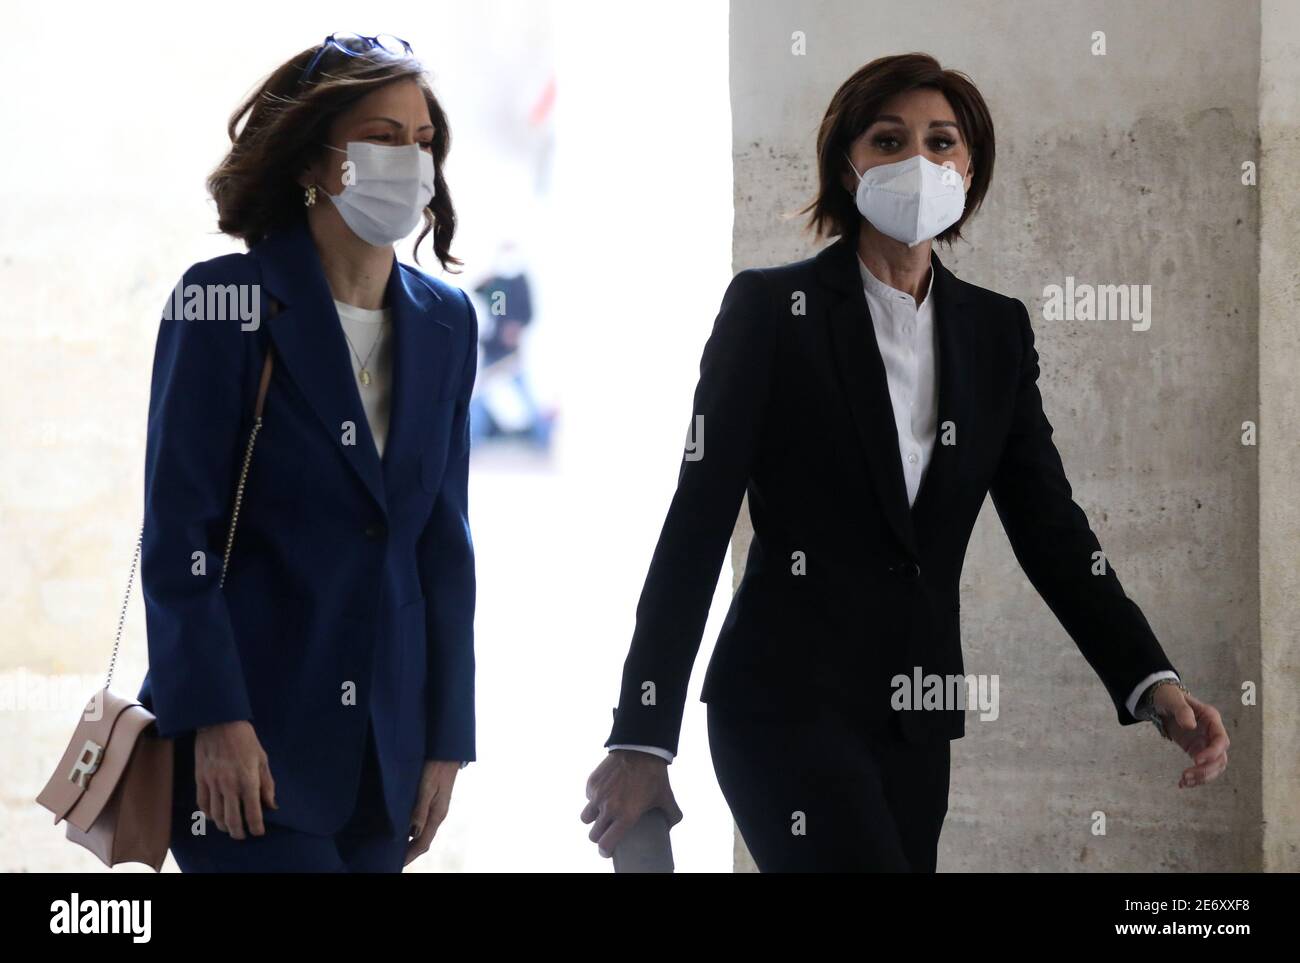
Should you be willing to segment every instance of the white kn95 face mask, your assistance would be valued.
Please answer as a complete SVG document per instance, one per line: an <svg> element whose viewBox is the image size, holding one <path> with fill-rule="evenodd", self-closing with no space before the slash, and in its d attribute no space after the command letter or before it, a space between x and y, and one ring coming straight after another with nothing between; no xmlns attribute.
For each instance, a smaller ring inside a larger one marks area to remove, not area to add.
<svg viewBox="0 0 1300 963"><path fill-rule="evenodd" d="M866 220L882 233L911 247L935 237L957 221L965 209L964 177L951 168L935 164L919 154L898 162L875 166L860 174L855 199L857 209ZM857 170L846 153L846 158L857 175Z"/></svg>

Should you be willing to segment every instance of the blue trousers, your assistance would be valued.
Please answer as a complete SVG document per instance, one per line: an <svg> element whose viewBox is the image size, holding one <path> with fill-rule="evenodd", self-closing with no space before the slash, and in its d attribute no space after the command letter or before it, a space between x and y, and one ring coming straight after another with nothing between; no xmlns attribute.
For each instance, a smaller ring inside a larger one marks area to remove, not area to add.
<svg viewBox="0 0 1300 963"><path fill-rule="evenodd" d="M407 826L395 831L385 811L373 732L368 730L366 751L356 807L350 820L336 835L316 835L265 822L265 835L255 837L246 831L244 840L233 839L208 820L206 835L192 834L192 814L184 804L173 812L171 851L183 873L401 873L408 841ZM177 752L177 781L186 779L193 783L192 753ZM193 790L177 794L180 799L192 798Z"/></svg>

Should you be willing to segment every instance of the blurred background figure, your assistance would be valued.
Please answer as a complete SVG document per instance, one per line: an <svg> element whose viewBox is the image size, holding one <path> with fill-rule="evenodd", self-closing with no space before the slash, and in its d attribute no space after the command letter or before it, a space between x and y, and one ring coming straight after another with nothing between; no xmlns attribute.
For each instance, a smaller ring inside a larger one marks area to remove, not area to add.
<svg viewBox="0 0 1300 963"><path fill-rule="evenodd" d="M497 440L524 441L544 453L550 452L551 432L556 418L554 409L543 411L539 406L530 385L523 347L525 329L533 319L532 295L525 263L515 241L506 239L498 248L488 276L474 286L473 290L483 302L479 312L482 355L476 393L471 404L471 435L474 444Z"/></svg>

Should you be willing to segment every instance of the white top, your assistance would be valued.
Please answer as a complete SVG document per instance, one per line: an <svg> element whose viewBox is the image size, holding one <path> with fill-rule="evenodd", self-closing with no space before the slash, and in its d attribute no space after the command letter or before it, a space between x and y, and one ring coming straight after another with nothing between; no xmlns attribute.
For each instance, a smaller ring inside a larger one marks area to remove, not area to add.
<svg viewBox="0 0 1300 963"><path fill-rule="evenodd" d="M351 343L348 351L356 384L378 453L382 457L390 419L391 403L393 344L390 308L366 309L333 300L346 338ZM360 378L361 361L367 361L366 367L370 376L370 385L363 384Z"/></svg>
<svg viewBox="0 0 1300 963"><path fill-rule="evenodd" d="M859 257L858 262L868 306L885 370L892 405L909 505L913 504L932 455L937 429L937 394L935 332L933 301L930 295L933 285L933 270L924 296L919 307L911 295L888 286L873 276Z"/></svg>
<svg viewBox="0 0 1300 963"><path fill-rule="evenodd" d="M897 434L909 505L913 505L932 456L937 434L937 353L933 298L933 268L925 295L919 306L911 295L893 288L876 278L858 256L859 268L878 347L884 364ZM1151 675L1138 684L1126 702L1127 709L1132 714L1141 695L1149 685L1161 678L1179 679L1176 673L1165 670ZM665 748L618 743L608 749L633 749L651 753L671 762L674 755Z"/></svg>

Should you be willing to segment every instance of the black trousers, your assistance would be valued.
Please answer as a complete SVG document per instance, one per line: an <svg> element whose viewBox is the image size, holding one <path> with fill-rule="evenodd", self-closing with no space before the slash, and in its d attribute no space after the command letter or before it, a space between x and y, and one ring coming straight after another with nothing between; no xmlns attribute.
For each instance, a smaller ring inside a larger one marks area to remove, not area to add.
<svg viewBox="0 0 1300 963"><path fill-rule="evenodd" d="M950 743L947 739L919 745L906 743L894 731L873 733L844 713L827 705L799 713L761 712L708 703L707 714L710 749L719 783L751 855L761 872L935 872L939 837L948 806Z"/></svg>

